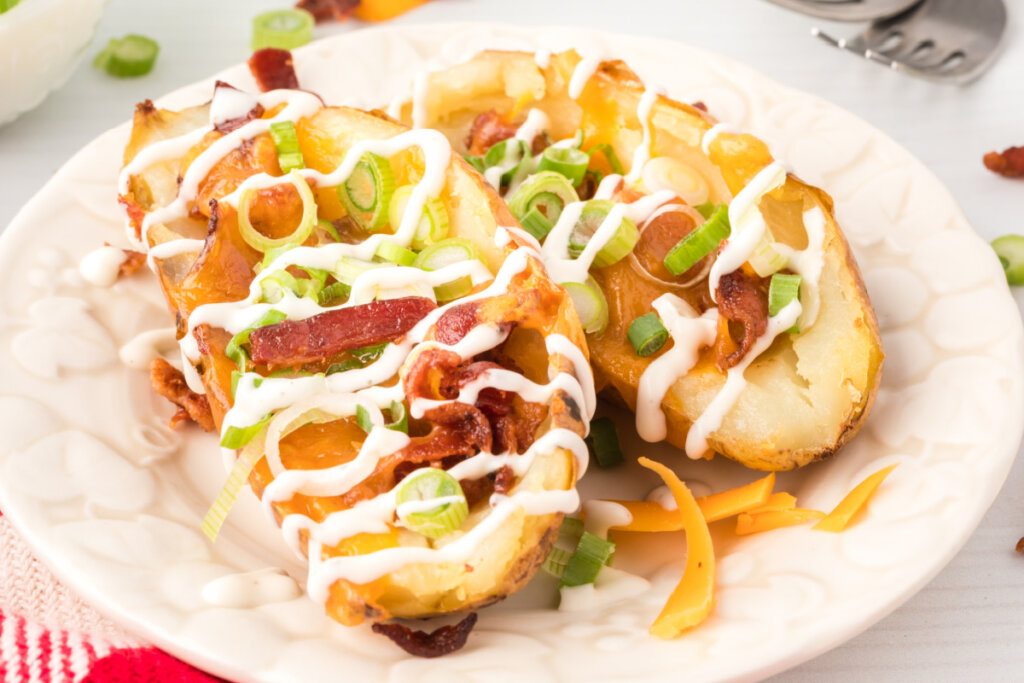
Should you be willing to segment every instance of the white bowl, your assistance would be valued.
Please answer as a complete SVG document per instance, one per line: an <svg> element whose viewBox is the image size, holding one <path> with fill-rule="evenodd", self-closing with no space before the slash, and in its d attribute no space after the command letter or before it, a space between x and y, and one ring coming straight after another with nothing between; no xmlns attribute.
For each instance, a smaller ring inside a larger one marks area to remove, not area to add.
<svg viewBox="0 0 1024 683"><path fill-rule="evenodd" d="M20 114L37 106L49 93L63 85L77 66L94 34L107 0L22 0L14 8L0 15L0 125L10 122Z"/></svg>

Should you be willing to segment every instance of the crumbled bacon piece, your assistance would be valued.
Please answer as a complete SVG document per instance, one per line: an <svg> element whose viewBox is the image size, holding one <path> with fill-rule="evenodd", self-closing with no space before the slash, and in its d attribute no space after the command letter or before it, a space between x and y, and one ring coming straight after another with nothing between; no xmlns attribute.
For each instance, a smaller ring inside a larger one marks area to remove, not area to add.
<svg viewBox="0 0 1024 683"><path fill-rule="evenodd" d="M248 122L262 117L265 112L264 107L257 102L253 108L243 115L238 117L222 121L215 126L215 130L219 133L225 135L239 128ZM215 85L215 97L217 90L224 88L234 90L239 90L225 82L218 80Z"/></svg>
<svg viewBox="0 0 1024 683"><path fill-rule="evenodd" d="M505 465L497 471L494 483L494 492L500 494L507 494L511 489L514 483L515 477L514 471L509 465Z"/></svg>
<svg viewBox="0 0 1024 683"><path fill-rule="evenodd" d="M125 195L119 195L118 201L125 209L129 219L129 223L134 233L136 239L141 239L141 229L145 216L145 212L135 199L133 193L130 192Z"/></svg>
<svg viewBox="0 0 1024 683"><path fill-rule="evenodd" d="M256 81L259 88L264 92L277 89L298 89L298 81L293 62L292 56L289 51L275 48L264 48L254 52L248 61L249 68Z"/></svg>
<svg viewBox="0 0 1024 683"><path fill-rule="evenodd" d="M695 101L690 105L694 108L703 112L707 113L708 109L707 105L702 101Z"/></svg>
<svg viewBox="0 0 1024 683"><path fill-rule="evenodd" d="M493 109L478 115L474 120L466 141L468 153L478 155L483 154L491 147L497 143L515 136L519 126L514 124L503 115L499 114Z"/></svg>
<svg viewBox="0 0 1024 683"><path fill-rule="evenodd" d="M741 324L743 328L743 336L737 349L727 354L719 353L717 361L718 367L724 371L738 364L754 344L755 340L766 331L768 322L768 304L766 295L754 280L739 270L725 275L720 279L717 294L720 314L728 321Z"/></svg>
<svg viewBox="0 0 1024 683"><path fill-rule="evenodd" d="M371 627L374 632L386 636L406 652L415 656L429 658L437 657L457 651L465 645L469 635L478 620L475 612L469 614L457 624L441 627L429 633L422 631L414 631L408 627L397 623L375 624Z"/></svg>
<svg viewBox="0 0 1024 683"><path fill-rule="evenodd" d="M146 254L138 251L127 249L121 249L125 255L125 259L118 268L118 277L123 277L131 275L140 270L146 262Z"/></svg>
<svg viewBox="0 0 1024 683"><path fill-rule="evenodd" d="M178 411L173 415L170 421L170 427L175 428L184 421L191 419L206 431L215 431L215 425L207 398L189 389L183 374L162 358L158 358L152 361L150 369L151 377L151 385L154 391L179 407Z"/></svg>
<svg viewBox="0 0 1024 683"><path fill-rule="evenodd" d="M299 0L296 5L297 9L302 9L311 13L317 23L334 20L339 21L345 21L353 14L360 4L360 0Z"/></svg>
<svg viewBox="0 0 1024 683"><path fill-rule="evenodd" d="M1019 539L1015 547L1016 552L1020 553L1024 553L1024 537L1020 538L1022 539Z"/></svg>
<svg viewBox="0 0 1024 683"><path fill-rule="evenodd" d="M1006 149L1002 152L993 151L986 154L983 158L983 162L988 169L998 174L1009 178L1024 177L1024 146L1015 146Z"/></svg>
<svg viewBox="0 0 1024 683"><path fill-rule="evenodd" d="M398 339L436 307L432 300L422 297L406 297L397 299L375 301L365 304L332 310L304 320L290 320L255 330L250 334L251 356L254 362L271 366L294 366L326 360L342 352Z"/></svg>

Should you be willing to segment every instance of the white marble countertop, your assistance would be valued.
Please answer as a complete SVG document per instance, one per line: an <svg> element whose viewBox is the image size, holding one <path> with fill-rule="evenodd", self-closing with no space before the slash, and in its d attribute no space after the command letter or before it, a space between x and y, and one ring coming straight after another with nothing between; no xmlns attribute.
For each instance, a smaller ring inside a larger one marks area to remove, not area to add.
<svg viewBox="0 0 1024 683"><path fill-rule="evenodd" d="M1024 181L1002 180L982 168L981 155L988 150L1024 143L1024 38L1024 1L1007 0L1012 15L1006 49L992 71L970 87L943 86L908 78L818 44L808 33L815 20L787 12L760 0L618 0L435 0L396 21L405 23L468 20L499 21L521 24L575 25L676 39L744 61L777 80L828 99L874 124L912 151L948 185L978 232L988 240L1007 232L1024 232ZM780 681L1018 680L1024 673L1024 558L1012 551L1024 528L1024 461L1018 461L997 501L964 549L927 587L865 633L834 650L776 678ZM261 10L289 5L279 0L175 0L111 0L88 57L111 37L135 31L157 39L163 51L155 71L144 79L119 81L107 77L84 62L67 84L31 114L0 130L0 226L5 226L29 197L37 191L69 156L99 133L127 119L136 101L189 83L247 58L251 16ZM359 29L359 22L317 28L318 35ZM858 26L831 26L839 34L854 33ZM1024 302L1024 292L1016 292L1018 303Z"/></svg>

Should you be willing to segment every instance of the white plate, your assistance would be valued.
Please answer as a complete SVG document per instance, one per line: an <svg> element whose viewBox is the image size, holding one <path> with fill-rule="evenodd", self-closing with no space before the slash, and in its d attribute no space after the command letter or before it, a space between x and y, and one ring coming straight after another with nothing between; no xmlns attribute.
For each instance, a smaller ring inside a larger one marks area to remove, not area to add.
<svg viewBox="0 0 1024 683"><path fill-rule="evenodd" d="M949 194L928 170L880 132L833 105L776 84L744 66L673 42L563 29L533 29L462 24L387 28L346 34L305 48L295 55L300 82L332 102L380 107L406 88L414 72L432 58L452 59L482 46L525 47L571 43L624 58L647 79L683 101L703 100L716 115L761 135L802 177L829 190L876 305L888 359L875 410L860 436L837 459L779 477L779 488L795 493L803 506L828 510L863 476L890 462L901 462L856 525L839 535L797 527L738 539L716 524L719 585L715 613L703 626L672 642L655 640L646 631L681 572L685 541L679 534L630 539L620 544L617 564L651 579L650 586L624 601L577 614L556 611L554 583L542 575L516 597L485 611L465 650L437 661L409 658L367 628L346 629L331 622L306 598L246 608L213 607L201 598L202 587L214 577L276 565L301 578L303 572L251 496L244 496L215 547L198 532L199 520L224 478L214 439L191 429L175 434L160 426L170 407L150 393L146 375L120 365L116 349L141 331L168 326L166 309L153 277L137 276L104 291L81 285L72 266L102 241L123 243L123 218L113 198L127 125L106 133L77 154L25 208L0 240L0 378L0 505L42 558L82 596L129 628L171 652L224 677L264 681L368 680L421 681L490 680L752 679L791 667L850 638L895 608L937 573L965 542L1000 489L1017 449L1024 417L1021 323L995 256L970 228ZM700 493L749 481L757 475L725 461L691 463L671 449L633 440L625 448L667 461ZM586 475L584 496L642 497L657 483L650 473L631 467ZM159 104L180 107L205 100L213 79L167 96ZM241 87L253 87L245 66L218 75Z"/></svg>

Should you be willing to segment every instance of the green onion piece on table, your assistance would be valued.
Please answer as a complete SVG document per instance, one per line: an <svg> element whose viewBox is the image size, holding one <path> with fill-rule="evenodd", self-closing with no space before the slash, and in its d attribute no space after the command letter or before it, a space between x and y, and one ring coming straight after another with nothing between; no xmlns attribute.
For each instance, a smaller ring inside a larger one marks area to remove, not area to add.
<svg viewBox="0 0 1024 683"><path fill-rule="evenodd" d="M776 273L771 278L768 295L769 315L774 316L792 302L798 298L802 279L800 275L793 275ZM795 324L788 332L793 333L799 333L799 325Z"/></svg>
<svg viewBox="0 0 1024 683"><path fill-rule="evenodd" d="M14 7L19 4L20 0L0 0L0 15L8 11Z"/></svg>
<svg viewBox="0 0 1024 683"><path fill-rule="evenodd" d="M667 341L669 335L657 314L652 312L639 317L632 321L627 332L627 337L637 354L642 357L651 355L661 349Z"/></svg>
<svg viewBox="0 0 1024 683"><path fill-rule="evenodd" d="M293 121L278 121L270 125L270 134L276 149L279 165L283 173L288 173L293 170L305 168L304 160L299 145L295 125Z"/></svg>
<svg viewBox="0 0 1024 683"><path fill-rule="evenodd" d="M429 271L437 270L446 266L466 261L479 259L479 251L474 243L464 238L447 238L429 246L420 252L413 265L418 268Z"/></svg>
<svg viewBox="0 0 1024 683"><path fill-rule="evenodd" d="M584 527L583 522L577 518L565 517L560 527L558 535L548 556L542 565L542 569L557 578L561 578L570 559L582 535Z"/></svg>
<svg viewBox="0 0 1024 683"><path fill-rule="evenodd" d="M152 70L159 52L159 45L153 40L144 36L131 34L118 39L111 39L106 46L95 58L93 64L98 68L104 69L107 73L116 77L136 77L148 74Z"/></svg>
<svg viewBox="0 0 1024 683"><path fill-rule="evenodd" d="M1024 236L1011 234L999 237L992 241L991 246L995 251L1005 272L1008 284L1015 286L1024 284Z"/></svg>
<svg viewBox="0 0 1024 683"><path fill-rule="evenodd" d="M348 178L337 190L340 201L348 213L359 226L368 231L373 232L380 230L388 221L388 208L395 186L394 175L389 160L374 153L365 153Z"/></svg>
<svg viewBox="0 0 1024 683"><path fill-rule="evenodd" d="M571 233L569 243L569 253L574 258L578 258L614 208L615 202L608 200L589 200L585 205ZM639 231L632 221L623 216L612 238L601 248L593 262L594 267L604 267L614 264L630 253L639 239Z"/></svg>
<svg viewBox="0 0 1024 683"><path fill-rule="evenodd" d="M588 277L586 283L566 282L561 285L570 295L575 307L584 331L589 334L601 334L607 326L609 317L608 304L602 289L592 277Z"/></svg>
<svg viewBox="0 0 1024 683"><path fill-rule="evenodd" d="M249 245L261 252L290 245L300 245L309 237L317 223L317 208L312 190L298 171L293 171L284 177L284 182L294 186L303 204L303 212L298 225L290 235L275 239L260 233L252 224L250 216L251 207L258 194L255 189L248 189L242 192L238 205L238 223L240 234Z"/></svg>
<svg viewBox="0 0 1024 683"><path fill-rule="evenodd" d="M411 245L413 249L420 250L447 237L449 226L448 215L443 203L437 198L428 198L424 203L423 212L418 223ZM397 233L402 222L410 198L416 185L406 185L396 189L391 198L389 206L389 221L392 231Z"/></svg>
<svg viewBox="0 0 1024 683"><path fill-rule="evenodd" d="M615 544L588 532L583 532L574 552L569 560L559 583L559 587L570 587L594 583L598 574L608 561L614 551Z"/></svg>
<svg viewBox="0 0 1024 683"><path fill-rule="evenodd" d="M579 149L559 147L548 147L543 151L538 167L538 171L551 171L559 173L570 181L573 186L578 186L582 181L589 162L589 155Z"/></svg>
<svg viewBox="0 0 1024 683"><path fill-rule="evenodd" d="M609 468L622 464L624 460L614 421L606 417L592 419L590 426L590 432L586 440L590 453L600 468Z"/></svg>
<svg viewBox="0 0 1024 683"><path fill-rule="evenodd" d="M700 260L717 249L721 242L728 237L731 231L728 215L728 209L724 204L719 206L706 222L698 226L671 249L663 260L664 265L675 276L681 275L697 264Z"/></svg>
<svg viewBox="0 0 1024 683"><path fill-rule="evenodd" d="M256 16L253 20L253 33L250 47L254 51L265 48L274 48L290 50L309 43L312 39L315 20L312 14L304 10L298 9L282 9L265 12Z"/></svg>
<svg viewBox="0 0 1024 683"><path fill-rule="evenodd" d="M446 471L437 468L425 467L412 472L401 481L397 488L396 494L397 513L399 520L408 528L430 538L439 538L457 529L465 520L468 515L468 505L464 494L458 481Z"/></svg>

